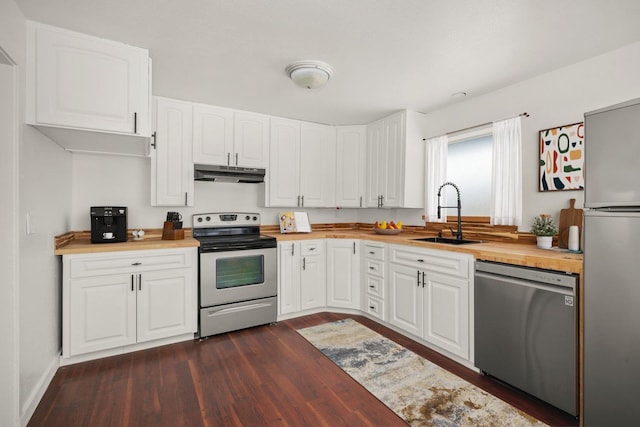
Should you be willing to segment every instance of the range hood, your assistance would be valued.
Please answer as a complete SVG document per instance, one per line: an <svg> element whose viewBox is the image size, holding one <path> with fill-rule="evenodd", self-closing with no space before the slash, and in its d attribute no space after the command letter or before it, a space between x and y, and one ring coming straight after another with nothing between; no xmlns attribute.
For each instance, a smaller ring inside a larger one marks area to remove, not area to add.
<svg viewBox="0 0 640 427"><path fill-rule="evenodd" d="M264 183L265 169L227 166L201 165L197 164L194 167L194 181L200 181L223 182L234 183Z"/></svg>

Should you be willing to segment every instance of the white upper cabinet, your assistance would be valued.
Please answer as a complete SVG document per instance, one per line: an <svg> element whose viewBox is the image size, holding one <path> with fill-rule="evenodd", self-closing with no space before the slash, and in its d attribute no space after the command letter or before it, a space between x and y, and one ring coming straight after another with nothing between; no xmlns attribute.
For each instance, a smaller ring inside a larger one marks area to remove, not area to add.
<svg viewBox="0 0 640 427"><path fill-rule="evenodd" d="M140 137L150 137L150 62L148 50L29 21L27 36L28 45L27 98L27 123L45 127L40 129L45 133L51 128L80 130ZM61 135L54 130L52 134L58 143L71 145L68 149L90 151L119 152L128 149L117 142L110 146L105 138L87 141L87 137L70 137L68 142L55 137ZM139 154L140 147L147 149L147 145L139 142L123 154Z"/></svg>
<svg viewBox="0 0 640 427"><path fill-rule="evenodd" d="M228 165L233 151L233 111L227 109L201 104L193 104L193 160L195 163L216 165Z"/></svg>
<svg viewBox="0 0 640 427"><path fill-rule="evenodd" d="M194 200L194 170L192 158L192 103L166 98L156 97L154 101L154 122L155 134L153 147L151 151L151 206L193 206Z"/></svg>
<svg viewBox="0 0 640 427"><path fill-rule="evenodd" d="M424 208L424 143L422 139L423 114L406 110L367 125L367 153L366 157L367 167L366 199L368 207L387 207Z"/></svg>
<svg viewBox="0 0 640 427"><path fill-rule="evenodd" d="M336 206L341 207L364 207L366 203L365 196L365 172L366 160L365 156L366 144L366 126L337 126L336 133L337 140L336 145Z"/></svg>
<svg viewBox="0 0 640 427"><path fill-rule="evenodd" d="M336 140L334 127L285 119L271 119L271 138L269 180L269 196L267 202L267 206L298 207L330 207L335 206L335 152Z"/></svg>
<svg viewBox="0 0 640 427"><path fill-rule="evenodd" d="M201 164L267 168L269 163L269 117L258 114L231 110L218 107L200 104L194 104L193 111L193 127L194 131L193 142L193 162Z"/></svg>

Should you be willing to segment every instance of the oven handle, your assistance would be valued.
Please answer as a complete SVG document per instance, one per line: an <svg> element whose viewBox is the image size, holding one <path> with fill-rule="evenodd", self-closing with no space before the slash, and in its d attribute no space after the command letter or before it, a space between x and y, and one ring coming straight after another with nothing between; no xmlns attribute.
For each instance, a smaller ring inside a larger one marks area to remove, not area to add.
<svg viewBox="0 0 640 427"><path fill-rule="evenodd" d="M207 315L208 317L212 317L225 314L236 312L240 312L254 309L259 308L263 308L271 306L271 303L257 303L227 308L218 309L214 309L208 310Z"/></svg>

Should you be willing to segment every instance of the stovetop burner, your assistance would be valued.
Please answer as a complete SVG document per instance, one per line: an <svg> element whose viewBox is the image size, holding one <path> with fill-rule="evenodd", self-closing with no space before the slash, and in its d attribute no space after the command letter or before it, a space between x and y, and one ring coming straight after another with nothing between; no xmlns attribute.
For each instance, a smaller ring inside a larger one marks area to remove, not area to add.
<svg viewBox="0 0 640 427"><path fill-rule="evenodd" d="M193 237L200 241L200 251L204 252L230 250L240 250L273 247L277 246L275 237L265 236L260 234L260 214L256 213L224 212L222 213L213 213L197 214L193 215Z"/></svg>

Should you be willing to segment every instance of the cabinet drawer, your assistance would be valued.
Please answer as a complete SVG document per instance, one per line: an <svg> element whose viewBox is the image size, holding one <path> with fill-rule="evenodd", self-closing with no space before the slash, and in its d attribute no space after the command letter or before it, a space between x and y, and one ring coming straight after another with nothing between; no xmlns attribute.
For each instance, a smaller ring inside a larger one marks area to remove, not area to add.
<svg viewBox="0 0 640 427"><path fill-rule="evenodd" d="M366 293L377 297L383 299L384 297L384 281L382 278L369 275L367 275L365 279Z"/></svg>
<svg viewBox="0 0 640 427"><path fill-rule="evenodd" d="M316 254L320 254L324 251L324 246L322 241L312 240L314 241L305 241L301 242L301 256L307 256Z"/></svg>
<svg viewBox="0 0 640 427"><path fill-rule="evenodd" d="M422 249L418 250L409 248L402 246L390 246L390 252L391 262L439 273L465 278L469 278L469 269L473 258L471 255L442 250Z"/></svg>
<svg viewBox="0 0 640 427"><path fill-rule="evenodd" d="M384 277L384 262L375 260L365 259L364 262L364 270L363 274L376 276L380 277Z"/></svg>
<svg viewBox="0 0 640 427"><path fill-rule="evenodd" d="M363 256L373 259L380 260L384 260L385 250L385 245L380 245L369 243L365 243L364 247Z"/></svg>
<svg viewBox="0 0 640 427"><path fill-rule="evenodd" d="M195 256L195 249L184 249L182 250L162 250L130 251L92 254L88 255L71 255L70 266L70 274L71 278L76 278L107 275L131 272L141 272L151 270L189 267L194 264L193 259Z"/></svg>
<svg viewBox="0 0 640 427"><path fill-rule="evenodd" d="M367 295L365 299L365 306L363 307L367 313L384 321L384 301L374 297Z"/></svg>

